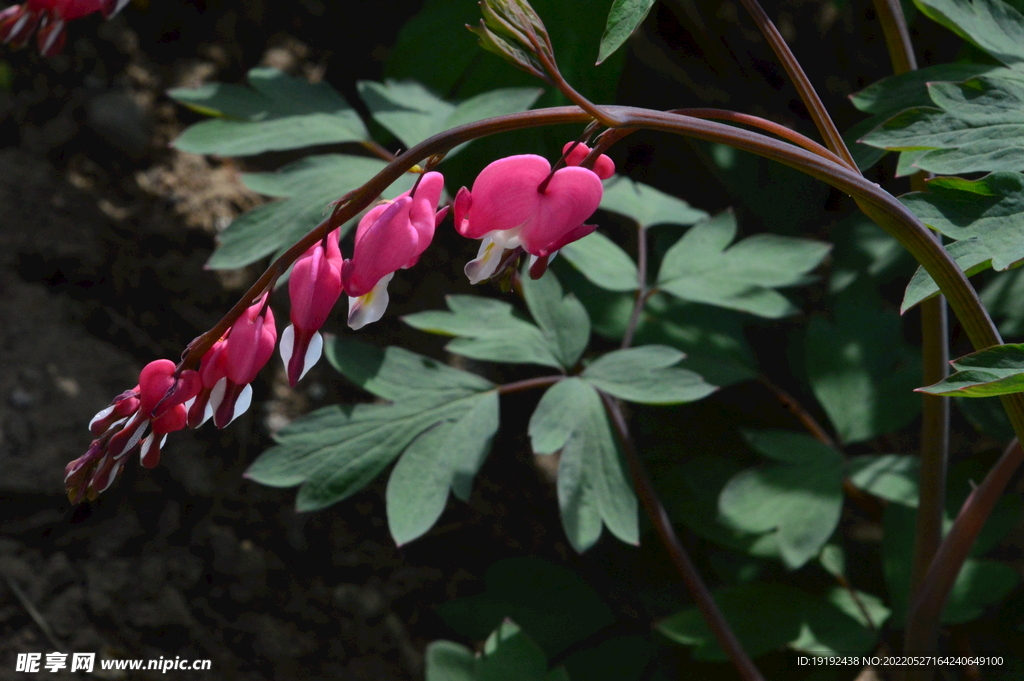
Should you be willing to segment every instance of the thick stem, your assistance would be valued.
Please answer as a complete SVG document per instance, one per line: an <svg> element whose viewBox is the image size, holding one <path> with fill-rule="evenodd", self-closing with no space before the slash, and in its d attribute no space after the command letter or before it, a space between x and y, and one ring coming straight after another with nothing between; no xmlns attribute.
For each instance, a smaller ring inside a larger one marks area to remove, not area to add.
<svg viewBox="0 0 1024 681"><path fill-rule="evenodd" d="M964 503L952 527L941 544L907 612L907 620L926 622L930 624L912 630L908 628L905 653L912 654L917 650L925 650L932 640L949 593L978 535L1016 470L1024 460L1024 452L1018 440L1014 440L1007 448L982 482L973 490ZM1008 413L1018 412L1024 405L1024 394L1018 393L1002 398Z"/></svg>
<svg viewBox="0 0 1024 681"><path fill-rule="evenodd" d="M946 482L949 453L950 419L950 398L924 394L922 398L922 408L919 501L916 519L913 565L910 585L911 601L915 598L942 541L942 528L945 512ZM937 383L949 375L948 318L945 298L939 295L921 304L923 379L925 386ZM894 73L901 74L917 69L917 64L905 17L899 0L874 0L875 9L883 30ZM935 620L913 615L906 619L904 647L905 654L928 655L936 649L938 627ZM905 681L929 681L934 675L934 667L929 664L905 669ZM919 172L911 176L911 188L916 191L927 191L925 173ZM935 235L940 244L942 237Z"/></svg>
<svg viewBox="0 0 1024 681"><path fill-rule="evenodd" d="M882 28L894 73L900 74L918 69L906 20L899 0L873 0L875 9Z"/></svg>
<svg viewBox="0 0 1024 681"><path fill-rule="evenodd" d="M618 401L601 392L602 400L620 441L640 502L655 528L670 557L717 642L746 681L764 681L764 678L742 647L679 539L650 479L629 433L628 426Z"/></svg>
<svg viewBox="0 0 1024 681"><path fill-rule="evenodd" d="M787 44L781 34L756 0L740 0L767 40L795 86L801 99L807 108L827 147L843 159L850 168L856 169L857 165L834 123L813 86Z"/></svg>

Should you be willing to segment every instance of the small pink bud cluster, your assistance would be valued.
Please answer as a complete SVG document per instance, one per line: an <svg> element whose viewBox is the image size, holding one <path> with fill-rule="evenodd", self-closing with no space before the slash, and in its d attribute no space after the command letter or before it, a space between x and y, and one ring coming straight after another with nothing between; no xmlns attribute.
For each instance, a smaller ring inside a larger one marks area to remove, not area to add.
<svg viewBox="0 0 1024 681"><path fill-rule="evenodd" d="M78 503L86 498L93 499L110 486L131 454L138 451L142 465L151 468L159 462L160 452L168 433L185 428L188 414L184 403L194 398L201 390L202 380L196 371L178 371L171 360L157 360L148 364L140 373L139 383L135 388L120 395L107 407L99 412L90 423L90 431L96 437L86 454L68 464L65 470L65 484L71 503Z"/></svg>
<svg viewBox="0 0 1024 681"><path fill-rule="evenodd" d="M597 226L583 224L599 206L603 193L602 181L614 174L614 162L605 155L599 155L592 170L579 166L591 150L585 145L568 143L564 148L566 166L552 172L549 162L541 156L529 154L508 157L489 164L477 177L471 191L463 187L457 193L454 206L456 230L465 237L482 240L477 257L466 265L465 271L473 285L496 275L500 266L516 259L507 257L506 251L520 249L531 256L531 276L541 277L549 260L564 246L592 233Z"/></svg>
<svg viewBox="0 0 1024 681"><path fill-rule="evenodd" d="M0 12L0 41L16 49L25 46L31 38L32 34L36 32L37 47L41 55L49 57L61 53L66 40L65 23L99 11L109 20L128 4L128 0L28 0L24 4L11 6Z"/></svg>

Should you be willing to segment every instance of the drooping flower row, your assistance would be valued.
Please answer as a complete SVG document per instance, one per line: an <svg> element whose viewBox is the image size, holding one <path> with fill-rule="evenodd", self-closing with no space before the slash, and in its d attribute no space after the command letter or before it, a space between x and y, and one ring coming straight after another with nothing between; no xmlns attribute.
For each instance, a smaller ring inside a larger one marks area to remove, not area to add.
<svg viewBox="0 0 1024 681"><path fill-rule="evenodd" d="M96 12L101 12L106 19L111 18L127 5L130 0L28 0L24 4L11 6L0 12L0 41L14 48L24 47L35 33L39 52L44 56L52 56L60 53L66 41L66 23Z"/></svg>
<svg viewBox="0 0 1024 681"><path fill-rule="evenodd" d="M132 454L139 452L142 466L156 466L168 433L187 427L195 428L210 420L221 429L247 410L252 400L251 383L273 355L278 336L268 292L264 292L204 354L198 370L180 370L168 359L151 362L140 372L139 385L117 397L89 423L95 439L86 454L66 465L65 485L72 504L94 498L110 486ZM427 172L412 190L369 209L357 226L352 259L342 259L338 230L328 233L296 260L289 282L290 323L280 335L279 349L291 386L295 385L321 357L324 340L319 332L343 292L349 296L348 325L356 330L383 317L389 298L387 288L396 271L414 266L433 238L434 232L449 211L447 206L438 209L444 181L441 173ZM531 257L531 275L538 277L559 248L592 232L595 226L582 224L597 208L603 194L602 183L615 169L609 157L599 156L593 171L578 166L591 150L581 143L565 156L567 165L552 173L550 164L538 155L518 155L495 161L482 171L469 191L463 186L455 198L455 227L462 236L483 240L478 257L465 266L472 284L499 274L499 266L515 267L522 252Z"/></svg>

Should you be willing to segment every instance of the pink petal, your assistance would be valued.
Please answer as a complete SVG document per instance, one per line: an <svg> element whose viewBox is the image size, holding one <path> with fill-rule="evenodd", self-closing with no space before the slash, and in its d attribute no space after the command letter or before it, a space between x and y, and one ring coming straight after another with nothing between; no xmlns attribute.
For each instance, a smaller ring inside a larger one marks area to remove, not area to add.
<svg viewBox="0 0 1024 681"><path fill-rule="evenodd" d="M314 244L296 264L289 281L289 291L292 306L290 316L293 325L311 333L320 328L325 322L342 292L342 261L336 235L332 233L327 238L327 246L326 251L321 243Z"/></svg>
<svg viewBox="0 0 1024 681"><path fill-rule="evenodd" d="M398 270L419 254L419 233L411 223L409 213L414 199L404 197L395 201L365 230L361 238L357 238L352 259L345 262L343 277L345 290L350 297L358 297L369 293L381 278Z"/></svg>
<svg viewBox="0 0 1024 681"><path fill-rule="evenodd" d="M565 237L582 225L583 221L592 215L600 203L603 193L603 187L600 180L594 172L580 167L565 167L555 172L535 212L523 227L520 235L525 250L533 255L544 256L558 249L555 244L566 245Z"/></svg>
<svg viewBox="0 0 1024 681"><path fill-rule="evenodd" d="M226 376L233 382L239 385L244 385L251 382L272 356L277 337L273 313L269 307L265 308L264 314L258 315L267 294L262 299L252 306L233 325L228 338L226 350ZM257 316L252 320L250 314L255 307Z"/></svg>
<svg viewBox="0 0 1024 681"><path fill-rule="evenodd" d="M457 220L457 227L462 235L476 240L493 231L513 229L522 225L534 214L542 196L537 190L550 172L550 165L546 159L537 155L527 154L508 157L492 162L476 178L472 191L472 206L462 221Z"/></svg>

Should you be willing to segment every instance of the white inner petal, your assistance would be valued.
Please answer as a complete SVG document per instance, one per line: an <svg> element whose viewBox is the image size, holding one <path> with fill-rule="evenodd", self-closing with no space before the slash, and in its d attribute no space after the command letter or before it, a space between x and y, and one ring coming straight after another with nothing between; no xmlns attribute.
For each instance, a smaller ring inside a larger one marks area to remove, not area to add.
<svg viewBox="0 0 1024 681"><path fill-rule="evenodd" d="M311 339L304 358L304 363L302 371L299 377L299 381L304 377L311 367L317 363L322 355L323 343L323 337L319 332L315 332Z"/></svg>
<svg viewBox="0 0 1024 681"><path fill-rule="evenodd" d="M501 260L504 249L489 236L483 239L476 259L467 263L464 270L471 283L475 285L493 276Z"/></svg>
<svg viewBox="0 0 1024 681"><path fill-rule="evenodd" d="M288 325L281 335L279 346L279 351L285 367L286 371L289 365L294 349L294 325Z"/></svg>
<svg viewBox="0 0 1024 681"><path fill-rule="evenodd" d="M378 321L383 315L389 302L387 287L395 273L391 273L382 278L378 282L370 292L360 297L349 297L349 308L348 325L353 329L359 329L367 324Z"/></svg>
<svg viewBox="0 0 1024 681"><path fill-rule="evenodd" d="M236 419L248 409L251 404L252 398L252 389L250 384L246 384L240 393L235 403L234 411L231 419L229 423Z"/></svg>
<svg viewBox="0 0 1024 681"><path fill-rule="evenodd" d="M114 408L114 405L110 405L99 412L93 417L89 424L90 430L94 424L98 421L104 418L113 412Z"/></svg>

